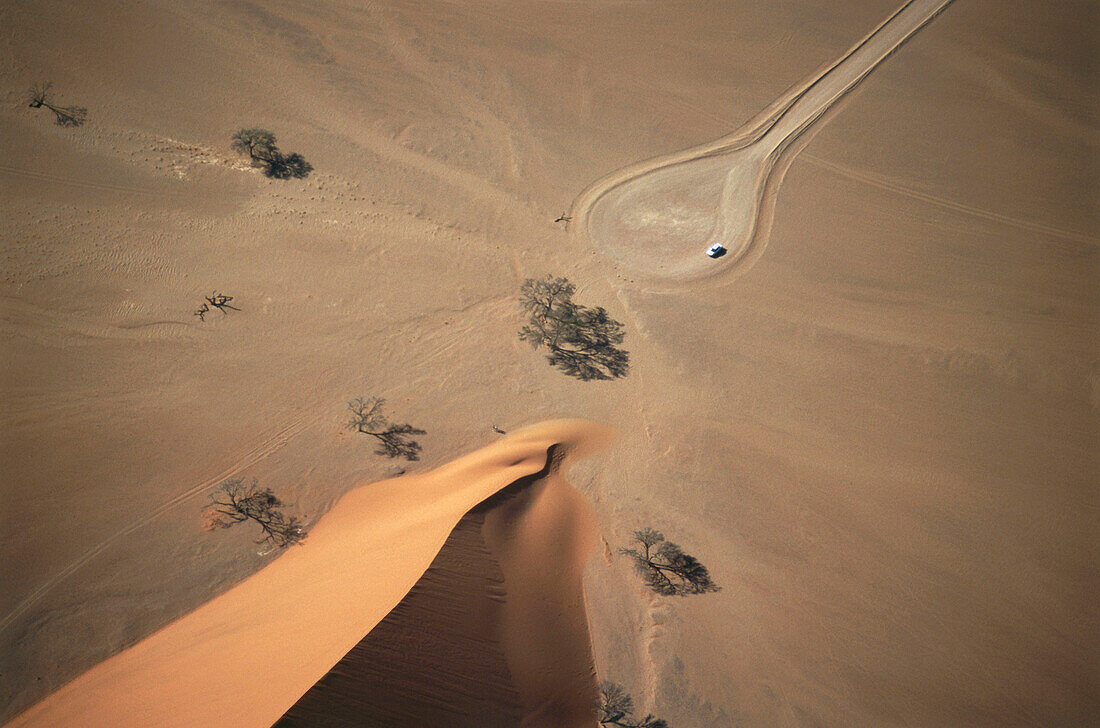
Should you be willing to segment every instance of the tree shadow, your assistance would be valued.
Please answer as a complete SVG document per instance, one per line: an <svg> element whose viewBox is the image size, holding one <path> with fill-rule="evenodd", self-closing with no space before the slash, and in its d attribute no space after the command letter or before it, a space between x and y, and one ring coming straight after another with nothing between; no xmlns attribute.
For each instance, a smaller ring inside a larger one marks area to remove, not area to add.
<svg viewBox="0 0 1100 728"><path fill-rule="evenodd" d="M403 458L409 461L418 461L422 447L412 436L427 434L426 431L406 423L400 424L390 423L383 411L385 400L379 397L356 398L347 404L352 414L347 424L348 428L375 438L380 442L374 453L392 458Z"/></svg>
<svg viewBox="0 0 1100 728"><path fill-rule="evenodd" d="M684 553L679 545L669 541L659 532L647 527L634 532L634 541L643 548L621 548L620 553L630 556L634 561L636 568L646 585L656 593L667 596L682 596L720 591L720 587L711 580L708 570L694 557Z"/></svg>
<svg viewBox="0 0 1100 728"><path fill-rule="evenodd" d="M265 176L276 179L306 178L314 168L299 153L283 154L277 147L275 134L265 129L254 127L239 130L232 137L232 149L249 157L253 167L259 168Z"/></svg>
<svg viewBox="0 0 1100 728"><path fill-rule="evenodd" d="M300 543L305 537L305 531L298 517L285 515L281 509L284 505L274 494L270 488L260 489L255 478L248 485L240 478L225 480L211 496L211 502L204 510L204 529L209 530L225 529L242 522L253 521L261 527L262 537L254 542L260 544L267 543L273 548L281 548Z"/></svg>
<svg viewBox="0 0 1100 728"><path fill-rule="evenodd" d="M278 179L305 178L309 175L313 168L300 154L296 153L285 155L275 150L269 158L262 160L262 170L264 175L270 178Z"/></svg>
<svg viewBox="0 0 1100 728"><path fill-rule="evenodd" d="M584 381L620 378L629 372L629 353L616 345L623 343L624 335L621 323L611 318L604 308L582 306L571 301L576 287L566 279L547 277L543 279L527 279L521 288L520 305L529 316L529 322L519 331L519 338L530 343L536 349L544 346L548 349L547 361L567 375Z"/></svg>
<svg viewBox="0 0 1100 728"><path fill-rule="evenodd" d="M51 95L52 81L32 86L29 92L29 108L46 108L54 113L56 123L61 126L68 127L77 127L83 125L87 118L87 109L79 106L58 106L51 101Z"/></svg>
<svg viewBox="0 0 1100 728"><path fill-rule="evenodd" d="M648 713L644 718L639 719L634 716L634 707L632 698L620 684L605 680L599 683L596 704L598 722L600 726L614 726L620 728L668 728L667 722Z"/></svg>

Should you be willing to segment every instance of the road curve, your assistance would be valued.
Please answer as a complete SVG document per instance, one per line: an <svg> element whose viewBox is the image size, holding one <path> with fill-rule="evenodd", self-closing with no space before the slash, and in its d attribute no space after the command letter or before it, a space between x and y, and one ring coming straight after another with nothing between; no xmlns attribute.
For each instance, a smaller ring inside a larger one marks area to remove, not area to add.
<svg viewBox="0 0 1100 728"><path fill-rule="evenodd" d="M640 276L681 279L745 268L758 258L764 244L775 191L791 156L792 144L817 122L830 108L913 35L943 11L954 0L909 0L843 55L771 104L738 131L703 145L626 166L598 180L580 194L572 203L573 233L587 238L596 248L619 259L623 267ZM719 267L701 254L704 248L718 241L730 250Z"/></svg>

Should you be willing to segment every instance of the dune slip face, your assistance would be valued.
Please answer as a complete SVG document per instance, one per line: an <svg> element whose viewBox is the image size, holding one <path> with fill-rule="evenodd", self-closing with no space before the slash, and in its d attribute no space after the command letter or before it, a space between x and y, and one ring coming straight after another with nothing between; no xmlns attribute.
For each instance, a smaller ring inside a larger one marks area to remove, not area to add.
<svg viewBox="0 0 1100 728"><path fill-rule="evenodd" d="M275 726L283 728L438 726L481 728L500 726L590 727L595 719L592 698L596 678L589 643L581 580L582 565L592 550L595 525L589 505L558 474L562 451L556 447L549 451L546 468L511 485L464 515L429 568L401 603L292 707Z"/></svg>
<svg viewBox="0 0 1100 728"><path fill-rule="evenodd" d="M578 222L573 229L633 275L660 280L688 280L750 267L763 250L777 191L794 145L813 125L881 63L948 6L953 0L910 0L842 56L774 102L741 130L712 142L623 168L594 183L574 201L572 216ZM718 264L702 255L703 251L717 243L730 251Z"/></svg>
<svg viewBox="0 0 1100 728"><path fill-rule="evenodd" d="M302 547L291 549L260 572L147 639L94 668L10 722L12 726L270 727L304 695L304 706L317 694L309 689L354 664L358 645L408 595L405 608L397 611L380 629L400 631L402 615L433 613L437 626L450 620L457 650L467 645L468 665L490 666L499 677L498 690L478 697L483 715L522 719L527 726L562 725L559 715L577 715L576 725L586 725L594 677L580 584L582 566L595 541L594 518L584 499L557 475L557 465L565 456L583 455L607 441L610 431L584 421L558 420L530 427L430 472L375 483L350 492L317 524ZM408 677L405 696L421 714L397 713L423 721L436 709L452 715L463 712L462 695L454 693L455 705L434 706ZM491 607L464 624L462 611L474 605ZM410 652L404 658L424 664L437 656ZM289 716L285 725L326 725L316 720L294 723ZM326 723L334 725L399 725L384 723ZM462 516L488 499L492 499L464 520Z"/></svg>

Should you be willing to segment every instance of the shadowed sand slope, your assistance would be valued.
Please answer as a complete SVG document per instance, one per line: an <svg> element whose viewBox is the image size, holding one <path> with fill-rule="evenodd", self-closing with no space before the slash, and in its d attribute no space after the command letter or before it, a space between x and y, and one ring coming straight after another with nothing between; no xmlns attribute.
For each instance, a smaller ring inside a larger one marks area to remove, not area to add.
<svg viewBox="0 0 1100 728"><path fill-rule="evenodd" d="M558 452L551 452L544 471L520 480L470 512L459 522L433 563L401 603L312 688L277 723L278 728L352 728L445 725L454 728L491 728L495 726L591 726L595 719L591 699L596 683L585 618L581 581L583 562L591 548L595 526L589 506L556 473Z"/></svg>
<svg viewBox="0 0 1100 728"><path fill-rule="evenodd" d="M275 724L280 728L443 725L474 728L518 725L523 711L495 628L502 618L504 603L503 573L480 535L485 514L473 511L460 521L429 569L397 607L316 684Z"/></svg>
<svg viewBox="0 0 1100 728"><path fill-rule="evenodd" d="M432 576L434 596L417 608L437 613L433 623L443 625L438 612L480 605L483 593L499 600L500 590L488 586L500 571L515 594L499 604L501 642L529 725L570 725L540 720L541 711L583 711L593 678L580 589L582 558L595 538L577 536L595 527L580 495L549 473L549 454L581 451L607 437L604 429L577 421L556 421L529 428L429 473L376 483L347 494L313 530L302 548L292 548L261 572L128 650L105 661L14 720L10 726L206 726L269 727L400 602L426 570L464 513L507 486L542 478L529 492L501 503L502 517L487 511L486 543L500 565L498 570L480 571L493 560L468 549L469 568L460 574ZM535 583L515 575L537 556L536 541L555 532L561 539L540 553L549 562L567 553L570 563L553 562L533 571L553 578ZM498 652L470 648L470 663L495 665L501 697L510 694ZM463 590L471 579L484 585L445 607L437 591ZM514 702L506 696L494 710L507 711ZM496 620L486 613L481 623L486 628ZM466 639L478 640L476 628ZM557 675L560 664L570 668Z"/></svg>

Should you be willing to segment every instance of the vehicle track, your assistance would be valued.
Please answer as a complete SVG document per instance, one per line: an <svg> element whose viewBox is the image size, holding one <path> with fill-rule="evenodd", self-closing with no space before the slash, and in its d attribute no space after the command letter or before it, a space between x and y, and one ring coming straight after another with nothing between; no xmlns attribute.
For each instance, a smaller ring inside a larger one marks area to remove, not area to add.
<svg viewBox="0 0 1100 728"><path fill-rule="evenodd" d="M176 196L171 193L161 191L103 183L76 180L46 173L12 167L5 165L0 165L0 173L22 178L61 184L82 188L130 193L158 197L169 197Z"/></svg>
<svg viewBox="0 0 1100 728"><path fill-rule="evenodd" d="M217 474L179 493L86 551L31 592L0 620L0 634L4 633L12 624L49 591L118 541L147 525L177 505L209 491L224 480L235 476L275 453L308 428L331 416L331 412L318 401L311 405L300 407L298 411L314 411L319 413L312 417L296 417L262 439L246 453ZM428 318L439 315L438 310L370 331L375 334L385 330L406 332ZM448 311L450 315L465 313L477 309L499 307L506 298L476 300L466 305ZM428 354L433 357L446 355L446 348L442 345ZM159 324L177 322L153 322Z"/></svg>
<svg viewBox="0 0 1100 728"><path fill-rule="evenodd" d="M263 440L244 456L216 475L189 488L163 503L139 519L114 533L85 552L31 592L0 620L0 635L44 595L62 581L82 567L113 544L148 524L173 507L210 489L219 483L239 473L280 449L307 427L319 421L327 414L322 410L321 414L310 419L296 418Z"/></svg>
<svg viewBox="0 0 1100 728"><path fill-rule="evenodd" d="M598 180L574 199L570 214L577 223L571 230L601 248L600 234L593 226L594 212L603 207L612 207L609 217L615 221L615 196L634 184L647 185L658 179L667 184L667 177L686 179L695 171L693 162L728 157L727 172L708 243L720 242L730 250L720 270L727 273L736 268L744 269L758 258L766 239L765 229L770 219L771 201L793 154L784 156L805 133L882 62L943 11L954 0L909 0L842 56L771 104L741 129L725 137L686 150L629 165Z"/></svg>
<svg viewBox="0 0 1100 728"><path fill-rule="evenodd" d="M958 202L914 189L896 180L870 172L863 171L829 161L815 155L805 154L804 158L812 164L840 176L911 198L957 212L1025 230L1084 244L1095 244L1097 239L1084 233L1058 228L1035 221L1003 214L975 206Z"/></svg>

